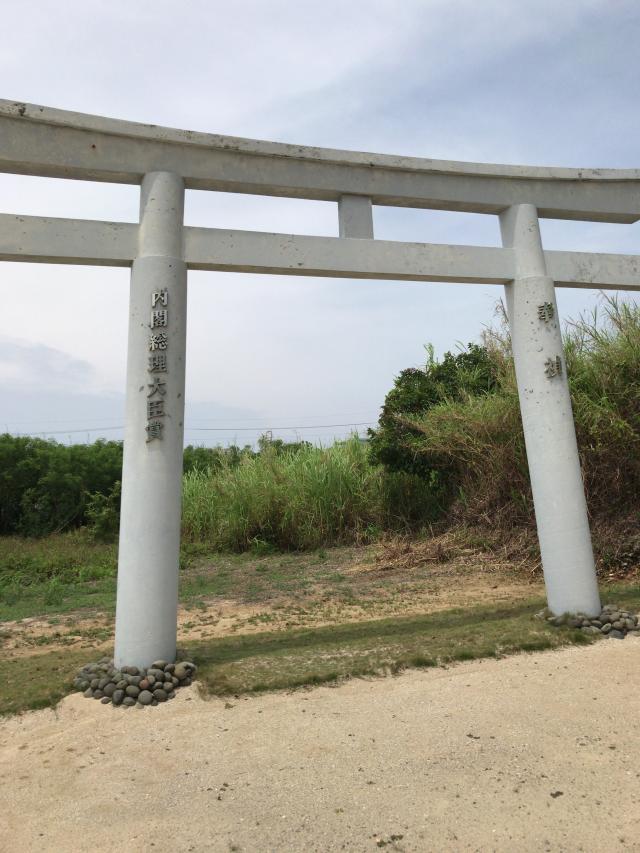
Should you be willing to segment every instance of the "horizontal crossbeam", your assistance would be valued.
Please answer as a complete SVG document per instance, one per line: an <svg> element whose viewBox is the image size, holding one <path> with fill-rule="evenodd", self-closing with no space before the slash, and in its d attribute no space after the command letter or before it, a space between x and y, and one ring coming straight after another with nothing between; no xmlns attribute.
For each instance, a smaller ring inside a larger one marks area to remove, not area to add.
<svg viewBox="0 0 640 853"><path fill-rule="evenodd" d="M511 251L499 248L428 244L375 240L319 237L199 228L185 228L185 257L189 268L194 269L329 277L479 283L504 284L513 278L514 264Z"/></svg>
<svg viewBox="0 0 640 853"><path fill-rule="evenodd" d="M189 269L269 274L367 279L503 284L515 277L515 262L512 250L507 248L415 243L378 240L307 236L235 230L184 227L185 260ZM138 225L134 224L23 216L0 214L0 260L114 266L130 266L137 254ZM628 255L545 251L548 273L558 286L601 289L640 290L640 257Z"/></svg>
<svg viewBox="0 0 640 853"><path fill-rule="evenodd" d="M544 250L544 254L548 273L557 286L592 289L633 290L640 289L640 256L634 255L553 251Z"/></svg>
<svg viewBox="0 0 640 853"><path fill-rule="evenodd" d="M540 217L629 223L640 218L640 170L580 169L496 165L384 155L283 144L172 129L0 100L0 171L63 178L138 184L146 172L167 171L183 177L187 188L336 201L347 194L369 198L373 204L497 214L514 204L524 202L536 205Z"/></svg>
<svg viewBox="0 0 640 853"><path fill-rule="evenodd" d="M137 253L138 229L137 224L0 214L0 260L108 266L130 266Z"/></svg>

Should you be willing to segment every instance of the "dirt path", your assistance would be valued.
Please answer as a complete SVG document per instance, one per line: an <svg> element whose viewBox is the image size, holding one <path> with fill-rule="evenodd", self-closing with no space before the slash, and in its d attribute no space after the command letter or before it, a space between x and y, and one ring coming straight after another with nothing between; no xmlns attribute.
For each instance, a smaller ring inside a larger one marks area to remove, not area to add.
<svg viewBox="0 0 640 853"><path fill-rule="evenodd" d="M0 849L10 851L224 851L408 851L590 851L608 849L640 850L640 686L637 678L640 640L630 638L577 649L462 664L447 670L412 671L396 678L351 682L336 689L326 688L240 700L202 702L193 687L165 706L138 710L115 709L75 695L64 700L56 711L38 711L0 722Z"/></svg>

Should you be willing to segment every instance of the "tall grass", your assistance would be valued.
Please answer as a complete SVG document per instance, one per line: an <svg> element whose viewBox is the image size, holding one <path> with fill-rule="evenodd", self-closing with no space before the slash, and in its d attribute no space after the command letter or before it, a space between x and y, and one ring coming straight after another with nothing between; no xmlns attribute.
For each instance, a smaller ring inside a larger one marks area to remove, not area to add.
<svg viewBox="0 0 640 853"><path fill-rule="evenodd" d="M607 298L600 316L596 312L572 325L567 337L566 357L587 495L592 511L599 514L611 514L638 509L637 501L640 494L640 305Z"/></svg>
<svg viewBox="0 0 640 853"><path fill-rule="evenodd" d="M565 352L581 462L589 509L592 517L600 520L636 512L640 486L640 306L605 297L601 311L583 317L566 327ZM446 402L432 408L423 416L406 419L416 429L411 448L416 455L427 454L454 468L455 499L451 509L451 520L509 526L533 523L533 510L515 379L508 335L495 331L488 335L485 342L498 366L498 387L487 395Z"/></svg>
<svg viewBox="0 0 640 853"><path fill-rule="evenodd" d="M437 516L438 509L428 483L414 475L387 473L379 466L371 466L367 459L366 447L355 437L327 448L302 447L294 452L277 452L266 446L258 457L244 457L237 466L224 462L215 472L194 470L185 475L183 490L183 534L192 540L203 541L216 549L237 551L268 545L283 549L307 549L329 544L340 544L365 541L378 536L383 531L405 531L428 522Z"/></svg>

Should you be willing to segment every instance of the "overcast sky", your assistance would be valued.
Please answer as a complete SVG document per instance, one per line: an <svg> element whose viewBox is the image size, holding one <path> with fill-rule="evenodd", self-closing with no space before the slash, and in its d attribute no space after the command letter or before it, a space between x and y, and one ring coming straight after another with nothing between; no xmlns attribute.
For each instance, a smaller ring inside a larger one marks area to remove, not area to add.
<svg viewBox="0 0 640 853"><path fill-rule="evenodd" d="M0 97L117 118L246 137L367 151L486 162L595 167L639 167L640 7L636 0L519 0L271 0L93 1L8 0L3 6L3 47L0 53ZM484 325L491 325L502 288L476 285L357 281L191 272L189 276L186 443L250 443L267 427L282 437L329 441L349 433L353 424L375 423L385 395L400 369L424 363L424 344L433 343L438 354L479 337ZM120 437L123 420L129 270L4 263L0 267L0 431L54 434L61 441ZM0 175L0 212L127 221L137 220L138 187ZM337 207L332 203L187 192L186 224L337 236ZM375 207L375 236L394 240L500 245L496 217ZM543 221L546 248L638 253L639 226ZM558 304L564 317L574 317L598 303L597 292L561 290Z"/></svg>

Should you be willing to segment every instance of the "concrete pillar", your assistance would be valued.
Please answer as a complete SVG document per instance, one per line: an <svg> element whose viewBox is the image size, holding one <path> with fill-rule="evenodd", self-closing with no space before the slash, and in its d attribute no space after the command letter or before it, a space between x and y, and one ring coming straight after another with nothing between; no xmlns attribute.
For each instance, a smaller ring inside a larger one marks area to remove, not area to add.
<svg viewBox="0 0 640 853"><path fill-rule="evenodd" d="M125 429L116 614L115 665L147 666L157 659L174 660L176 651L178 573L180 536L183 447L187 273L183 255L184 179L172 173L157 172L146 174L142 182L138 253L131 272Z"/></svg>
<svg viewBox="0 0 640 853"><path fill-rule="evenodd" d="M374 238L372 204L369 197L355 195L342 195L338 201L339 223L339 237L370 239Z"/></svg>
<svg viewBox="0 0 640 853"><path fill-rule="evenodd" d="M555 614L580 612L592 617L600 612L600 603L565 362L553 280L547 275L536 208L529 204L519 204L508 209L500 216L503 245L514 249L516 264L516 279L505 287L522 420L549 608Z"/></svg>

